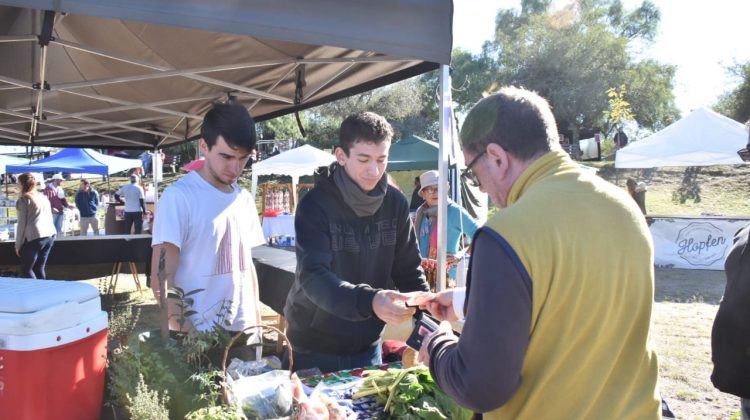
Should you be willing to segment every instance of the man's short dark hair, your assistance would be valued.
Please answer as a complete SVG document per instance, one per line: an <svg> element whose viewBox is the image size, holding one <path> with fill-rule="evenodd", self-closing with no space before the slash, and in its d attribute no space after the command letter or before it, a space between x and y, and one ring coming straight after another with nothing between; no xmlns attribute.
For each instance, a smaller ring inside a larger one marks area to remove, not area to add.
<svg viewBox="0 0 750 420"><path fill-rule="evenodd" d="M223 103L216 103L206 114L201 129L201 135L210 150L215 145L218 137L221 136L230 147L243 149L250 151L254 149L257 141L254 121L245 107L233 101Z"/></svg>
<svg viewBox="0 0 750 420"><path fill-rule="evenodd" d="M483 151L489 143L496 143L512 155L524 161L548 152L554 147L559 147L559 137L554 117L546 100L534 92L517 87L506 87L480 101L471 109L464 122L460 134L461 146L475 153Z"/></svg>
<svg viewBox="0 0 750 420"><path fill-rule="evenodd" d="M393 135L393 130L390 124L384 117L372 112L360 112L349 116L342 122L339 131L339 135L340 143L337 147L341 147L348 157L351 148L356 142L363 141L378 144L384 141L390 141Z"/></svg>
<svg viewBox="0 0 750 420"><path fill-rule="evenodd" d="M88 186L89 184L90 186L90 182L89 181L85 179L81 179L80 183L81 183Z"/></svg>

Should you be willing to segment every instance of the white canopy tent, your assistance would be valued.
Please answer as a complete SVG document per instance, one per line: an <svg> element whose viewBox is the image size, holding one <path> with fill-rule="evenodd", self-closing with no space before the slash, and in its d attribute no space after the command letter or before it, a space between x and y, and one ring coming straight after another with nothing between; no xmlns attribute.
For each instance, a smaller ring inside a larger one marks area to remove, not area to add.
<svg viewBox="0 0 750 420"><path fill-rule="evenodd" d="M256 196L258 179L259 175L284 175L292 177L294 203L298 203L296 194L298 181L300 176L308 175L312 175L318 167L329 165L335 161L335 156L309 145L304 145L284 152L253 165L252 172L252 183L251 192L254 198Z"/></svg>
<svg viewBox="0 0 750 420"><path fill-rule="evenodd" d="M615 168L648 168L668 166L701 166L739 164L743 163L736 152L747 145L748 137L748 129L742 124L706 108L699 108L673 124L643 140L630 144L617 152L615 164Z"/></svg>

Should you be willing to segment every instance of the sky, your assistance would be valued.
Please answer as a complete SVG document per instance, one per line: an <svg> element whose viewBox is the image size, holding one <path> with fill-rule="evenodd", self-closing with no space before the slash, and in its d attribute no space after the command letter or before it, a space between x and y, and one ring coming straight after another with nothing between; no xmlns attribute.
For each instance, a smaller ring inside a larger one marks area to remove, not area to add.
<svg viewBox="0 0 750 420"><path fill-rule="evenodd" d="M661 62L677 66L674 88L675 101L683 116L701 106L712 106L722 93L735 87L739 81L732 78L725 70L728 65L750 61L750 0L715 0L707 1L685 0L652 0L661 11L661 21L655 42L637 53L644 58L652 58ZM454 0L454 47L461 47L478 54L483 42L491 38L494 32L494 21L498 8L519 8L520 0ZM636 0L624 0L626 10L632 10L642 2ZM565 0L555 0L555 4L566 4Z"/></svg>

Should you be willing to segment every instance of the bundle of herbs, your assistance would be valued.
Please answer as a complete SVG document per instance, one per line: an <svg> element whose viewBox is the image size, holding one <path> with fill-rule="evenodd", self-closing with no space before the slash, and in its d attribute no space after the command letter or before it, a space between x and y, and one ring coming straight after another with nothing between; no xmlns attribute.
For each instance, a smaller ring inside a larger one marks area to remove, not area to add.
<svg viewBox="0 0 750 420"><path fill-rule="evenodd" d="M384 419L429 420L447 419L456 420L468 420L473 416L471 411L458 405L455 401L438 388L426 367L413 367L406 369L373 370L366 372L367 376L357 392L353 395L353 399L374 396L378 404L383 404L384 408L380 418Z"/></svg>

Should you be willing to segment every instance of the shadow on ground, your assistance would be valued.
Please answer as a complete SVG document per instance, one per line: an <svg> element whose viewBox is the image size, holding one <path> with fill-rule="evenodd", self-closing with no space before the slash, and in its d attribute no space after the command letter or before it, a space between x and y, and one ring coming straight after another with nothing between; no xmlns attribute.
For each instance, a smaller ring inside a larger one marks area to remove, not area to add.
<svg viewBox="0 0 750 420"><path fill-rule="evenodd" d="M684 302L688 303L699 302L718 305L723 294L726 281L724 271L665 268L655 268L656 281L655 302Z"/></svg>

